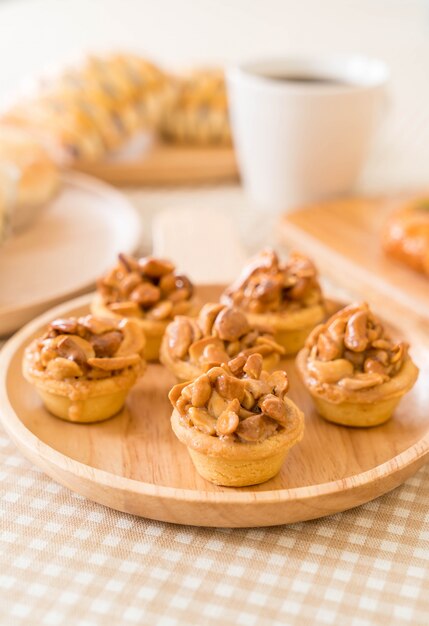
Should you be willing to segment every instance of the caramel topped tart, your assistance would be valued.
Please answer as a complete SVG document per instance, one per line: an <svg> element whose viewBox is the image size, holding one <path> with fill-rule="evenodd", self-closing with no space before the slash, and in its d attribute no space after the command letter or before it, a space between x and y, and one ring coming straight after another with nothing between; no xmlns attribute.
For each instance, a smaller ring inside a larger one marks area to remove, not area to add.
<svg viewBox="0 0 429 626"><path fill-rule="evenodd" d="M204 304L197 319L179 315L167 328L164 340L165 346L170 358L174 360L185 360L196 365L213 364L221 364L240 354L246 357L257 352L264 357L275 354L280 355L284 353L283 347L276 343L270 329L250 324L244 312L236 308L217 303Z"/></svg>
<svg viewBox="0 0 429 626"><path fill-rule="evenodd" d="M241 355L220 366L213 367L193 381L176 385L169 393L170 400L179 413L182 425L210 436L219 438L224 441L242 443L259 443L283 431L288 424L292 404L284 398L290 386L286 372L281 370L269 374L262 370L262 355L254 353L248 356Z"/></svg>
<svg viewBox="0 0 429 626"><path fill-rule="evenodd" d="M97 380L117 376L128 369L143 370L144 362L142 357L145 343L143 332L133 320L125 320L103 319L88 315L80 318L73 317L53 320L42 337L34 340L27 349L26 354L27 367L33 376L49 378L59 381L64 380Z"/></svg>
<svg viewBox="0 0 429 626"><path fill-rule="evenodd" d="M369 308L367 303L351 304L333 315L327 322L316 327L306 341L307 356L308 385L326 391L335 386L344 391L356 391L374 388L387 382L400 371L408 354L408 344L404 342L393 342L378 318ZM336 393L331 389L331 394Z"/></svg>
<svg viewBox="0 0 429 626"><path fill-rule="evenodd" d="M183 315L190 314L194 306L193 295L194 289L192 283L186 276L176 273L175 266L170 261L153 257L143 257L138 259L121 253L118 258L118 264L98 281L97 288L98 293L104 305L114 314L156 321L172 320L176 315Z"/></svg>
<svg viewBox="0 0 429 626"><path fill-rule="evenodd" d="M311 260L301 253L293 252L285 263L281 262L275 251L271 249L265 249L251 262L244 269L241 275L235 282L226 289L222 297L223 302L237 306L250 313L270 313L291 312L310 307L323 303L323 298L318 279L317 269Z"/></svg>

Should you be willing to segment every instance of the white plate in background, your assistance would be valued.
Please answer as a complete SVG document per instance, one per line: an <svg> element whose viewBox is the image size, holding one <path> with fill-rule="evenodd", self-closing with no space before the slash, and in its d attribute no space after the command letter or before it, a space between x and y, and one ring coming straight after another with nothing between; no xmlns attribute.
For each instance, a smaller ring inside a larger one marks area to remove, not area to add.
<svg viewBox="0 0 429 626"><path fill-rule="evenodd" d="M140 242L141 224L137 212L122 194L109 186L82 174L68 173L63 176L62 189L42 212L38 220L26 231L7 240L0 248L0 335L9 334L40 313L55 304L92 288L97 278L116 261L119 252L133 253Z"/></svg>

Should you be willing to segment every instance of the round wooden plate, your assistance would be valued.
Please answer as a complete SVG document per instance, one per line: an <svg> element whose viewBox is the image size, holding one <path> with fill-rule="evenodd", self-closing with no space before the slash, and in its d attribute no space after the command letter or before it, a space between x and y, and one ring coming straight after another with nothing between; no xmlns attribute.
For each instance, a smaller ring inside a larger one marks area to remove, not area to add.
<svg viewBox="0 0 429 626"><path fill-rule="evenodd" d="M57 481L94 501L125 512L163 521L202 526L233 527L269 526L307 520L335 513L362 504L398 486L422 466L429 454L429 422L426 415L429 402L429 347L420 342L412 346L412 354L421 371L417 385L402 401L392 420L383 426L371 429L351 429L327 423L315 413L310 398L298 378L292 358L283 363L290 377L291 387L290 396L306 414L306 429L304 440L292 449L279 475L263 485L238 489L215 487L196 474L185 447L173 435L169 422L171 411L167 394L175 379L160 365L150 365L146 374L130 394L126 409L111 420L93 425L79 425L60 421L45 411L33 389L21 375L21 363L24 347L55 317L88 313L89 297L85 296L51 310L27 325L6 344L0 356L0 414L3 425L22 453ZM219 287L200 287L201 298L215 300L219 295Z"/></svg>

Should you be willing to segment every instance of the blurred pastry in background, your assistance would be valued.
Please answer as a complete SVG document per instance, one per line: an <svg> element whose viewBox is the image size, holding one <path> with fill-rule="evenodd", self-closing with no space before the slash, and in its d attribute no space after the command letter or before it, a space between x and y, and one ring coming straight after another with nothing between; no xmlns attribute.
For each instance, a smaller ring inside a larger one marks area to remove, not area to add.
<svg viewBox="0 0 429 626"><path fill-rule="evenodd" d="M161 134L166 140L185 144L210 145L214 144L231 145L231 133L229 121L227 96L224 73L219 69L201 69L181 78L177 78L176 96L164 113L160 127Z"/></svg>
<svg viewBox="0 0 429 626"><path fill-rule="evenodd" d="M10 220L13 208L15 204L16 190L16 183L11 169L9 166L0 163L0 245L7 237L11 233Z"/></svg>
<svg viewBox="0 0 429 626"><path fill-rule="evenodd" d="M391 215L386 224L382 234L382 244L386 254L398 260L419 272L429 275L429 196L423 196L414 200Z"/></svg>
<svg viewBox="0 0 429 626"><path fill-rule="evenodd" d="M142 58L129 54L113 54L104 56L89 56L80 64L66 68L57 74L40 79L30 91L22 96L2 117L6 123L23 127L33 134L49 151L57 162L64 165L97 160L119 147L139 131L153 130L157 126L164 110L174 93L172 81L156 66Z"/></svg>
<svg viewBox="0 0 429 626"><path fill-rule="evenodd" d="M19 232L32 223L47 204L52 199L59 187L59 173L54 163L39 144L22 130L0 124L0 220L3 225L3 232Z"/></svg>
<svg viewBox="0 0 429 626"><path fill-rule="evenodd" d="M306 338L312 329L324 319L326 314L325 303L318 279L317 269L311 260L303 254L296 252L291 253L287 262L281 262L274 250L265 249L244 268L242 273L236 281L226 289L221 298L223 303L235 306L245 311L251 325L264 325L273 329L275 340L286 349L286 354L294 354L303 347Z"/></svg>
<svg viewBox="0 0 429 626"><path fill-rule="evenodd" d="M21 128L30 135L44 148L59 166L70 165L80 162L99 160L104 153L103 145L98 132L88 114L83 111L76 110L66 99L59 97L54 91L32 98L26 97L22 99L9 111L3 116L2 123Z"/></svg>

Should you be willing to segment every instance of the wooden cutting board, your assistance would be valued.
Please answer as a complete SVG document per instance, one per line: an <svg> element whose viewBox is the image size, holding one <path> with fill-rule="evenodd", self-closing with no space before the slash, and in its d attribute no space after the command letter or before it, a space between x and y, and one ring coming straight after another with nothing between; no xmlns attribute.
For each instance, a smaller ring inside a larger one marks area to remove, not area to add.
<svg viewBox="0 0 429 626"><path fill-rule="evenodd" d="M232 147L196 147L173 145L157 142L147 148L140 151L135 151L129 156L125 154L108 160L81 165L76 169L117 186L136 185L143 186L211 183L223 181L238 180L238 170L234 151Z"/></svg>
<svg viewBox="0 0 429 626"><path fill-rule="evenodd" d="M370 300L372 295L394 301L422 318L429 320L429 278L415 272L404 265L385 256L381 248L380 233L388 214L410 199L410 195L404 195L393 198L376 197L372 198L359 197L336 200L313 205L282 216L279 231L280 239L289 246L309 254L316 262L321 272L337 284L350 290L358 291Z"/></svg>

